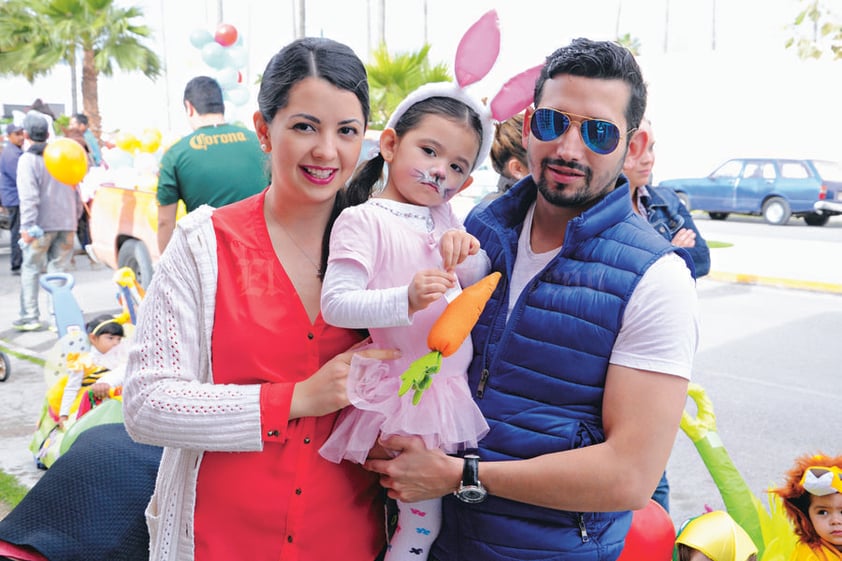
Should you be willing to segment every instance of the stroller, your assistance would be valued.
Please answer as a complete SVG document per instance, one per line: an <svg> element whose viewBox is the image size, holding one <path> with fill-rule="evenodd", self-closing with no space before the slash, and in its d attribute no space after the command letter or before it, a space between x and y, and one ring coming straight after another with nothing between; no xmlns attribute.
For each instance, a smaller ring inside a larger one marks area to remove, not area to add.
<svg viewBox="0 0 842 561"><path fill-rule="evenodd" d="M95 364L90 358L90 345L82 312L71 291L75 281L71 275L62 273L41 276L41 286L51 294L59 341L49 353L45 362L45 373L48 389L29 448L34 455L37 467L47 469L63 454L67 451L81 433L96 425L123 422L121 397L121 387L112 388L107 399L97 399L89 388L106 372L121 369L127 361L126 345L114 347ZM130 270L126 268L116 271L114 279L119 288L118 297L123 311L112 320L123 325L125 335L130 336L136 317L136 311L143 294ZM72 374L81 377L81 387L71 408L67 426L60 426L60 412L64 389Z"/></svg>

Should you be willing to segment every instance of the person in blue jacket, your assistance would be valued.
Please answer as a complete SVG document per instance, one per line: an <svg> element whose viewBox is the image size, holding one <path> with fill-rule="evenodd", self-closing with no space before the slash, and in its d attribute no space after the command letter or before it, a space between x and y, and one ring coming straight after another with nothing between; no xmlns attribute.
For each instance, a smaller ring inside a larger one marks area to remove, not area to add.
<svg viewBox="0 0 842 561"><path fill-rule="evenodd" d="M469 386L491 429L475 453L456 457L425 448L419 438L398 436L380 440L383 447L400 454L389 460L369 459L365 466L378 474L390 497L410 502L444 495L442 530L432 550L431 559L484 561L556 559L614 561L621 553L634 509L644 508L664 471L679 425L698 337L698 310L692 263L686 251L670 244L632 209L628 181L621 174L624 160L639 158L646 143L633 134L646 110L646 85L633 55L620 44L579 39L549 55L534 88L534 106L527 109L523 131L530 173L500 197L471 211L465 228L479 239L494 269L504 275L472 332L474 355L469 371Z"/></svg>
<svg viewBox="0 0 842 561"><path fill-rule="evenodd" d="M650 120L644 117L636 133L646 140L645 149L640 158L635 160L628 159L624 166L624 171L629 181L633 205L636 211L647 219L662 236L676 246L685 248L692 258L695 268L696 279L708 275L710 268L710 252L707 244L696 226L690 213L672 189L663 187L654 187L649 184L655 160L654 146L655 139Z"/></svg>
<svg viewBox="0 0 842 561"><path fill-rule="evenodd" d="M656 231L674 246L685 248L693 261L696 279L708 275L710 268L710 253L707 243L699 231L690 213L672 189L650 185L655 159L655 140L651 121L644 116L636 133L645 139L645 148L640 158L634 160L628 159L624 165L624 172L629 182L633 208L637 213L646 218ZM665 472L652 497L656 501L669 513L669 483Z"/></svg>

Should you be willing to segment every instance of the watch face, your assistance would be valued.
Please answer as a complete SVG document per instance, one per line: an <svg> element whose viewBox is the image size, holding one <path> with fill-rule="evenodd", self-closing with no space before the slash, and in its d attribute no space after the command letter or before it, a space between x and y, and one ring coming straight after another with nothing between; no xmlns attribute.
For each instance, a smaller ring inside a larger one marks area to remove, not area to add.
<svg viewBox="0 0 842 561"><path fill-rule="evenodd" d="M476 486L471 486L467 487L464 487L458 491L457 495L460 500L469 503L478 503L484 501L487 495L487 493L484 488Z"/></svg>

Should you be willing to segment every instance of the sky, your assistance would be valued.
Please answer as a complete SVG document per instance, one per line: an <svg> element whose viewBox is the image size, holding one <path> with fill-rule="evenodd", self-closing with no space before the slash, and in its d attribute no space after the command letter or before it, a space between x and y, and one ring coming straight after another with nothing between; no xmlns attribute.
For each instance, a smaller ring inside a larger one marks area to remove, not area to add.
<svg viewBox="0 0 842 561"><path fill-rule="evenodd" d="M655 178L706 174L728 157L757 156L808 156L842 160L842 108L836 99L842 88L842 62L802 62L784 47L788 25L799 11L801 0L429 0L386 0L385 37L389 51L414 51L429 41L431 62L445 62L451 69L459 38L488 9L497 9L501 30L501 50L492 72L469 90L479 97L492 97L509 77L542 61L552 51L577 36L608 40L628 32L641 42L640 63L649 86L649 110L657 138ZM167 73L154 82L136 73L100 79L99 97L104 130L140 131L149 126L177 136L189 131L181 103L184 84L193 76L217 72L203 62L200 51L189 43L190 33L202 29L213 32L220 21L236 26L249 59L241 70L251 95L242 106L228 105L227 118L249 124L256 106L256 81L271 56L294 37L293 13L298 0L118 0L120 4L141 6L154 36L149 45L164 57ZM370 20L376 21L378 0L306 0L306 34L327 36L350 45L364 61L378 40ZM29 103L36 97L71 105L66 67L31 85L22 80L1 79L0 103Z"/></svg>

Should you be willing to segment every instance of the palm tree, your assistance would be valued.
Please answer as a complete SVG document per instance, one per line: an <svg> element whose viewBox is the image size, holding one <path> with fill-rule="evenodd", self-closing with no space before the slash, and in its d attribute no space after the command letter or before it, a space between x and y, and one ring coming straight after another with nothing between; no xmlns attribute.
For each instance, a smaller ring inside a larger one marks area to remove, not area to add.
<svg viewBox="0 0 842 561"><path fill-rule="evenodd" d="M371 117L370 126L375 129L382 129L394 109L411 91L428 82L452 81L447 65L443 63L431 66L428 59L430 44L424 45L418 52L390 54L384 43L371 54L373 62L366 65L369 80L371 97Z"/></svg>
<svg viewBox="0 0 842 561"><path fill-rule="evenodd" d="M65 63L70 66L73 108L76 112L76 71L78 57L81 53L83 111L89 118L89 126L98 137L101 129L101 119L98 103L98 75L112 76L116 65L123 70L138 70L152 80L161 74L161 62L156 53L144 45L142 41L151 35L148 27L133 22L144 15L139 7L117 7L114 0L7 0L0 4L0 74L22 75L31 82L35 77L47 74L58 64Z"/></svg>

